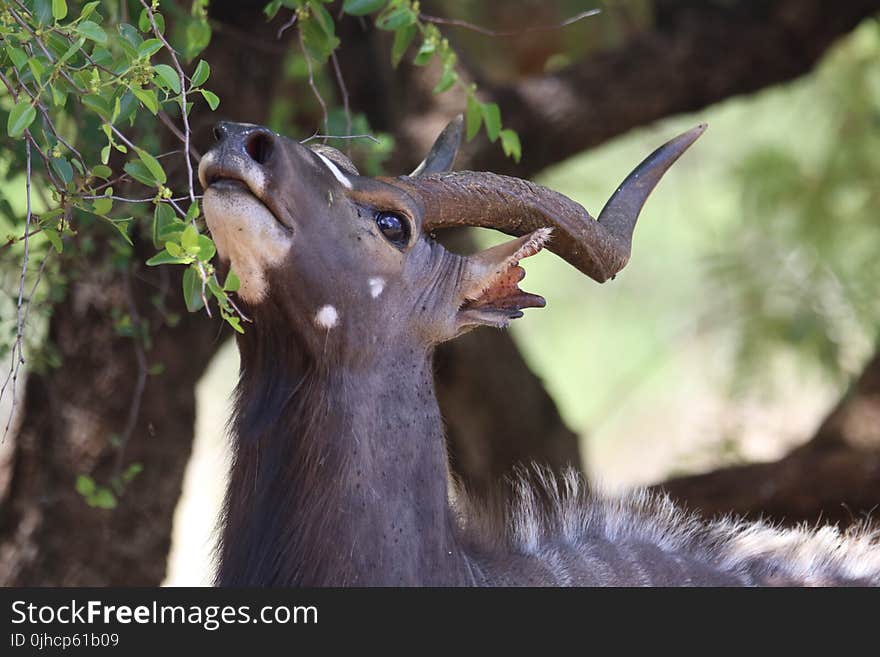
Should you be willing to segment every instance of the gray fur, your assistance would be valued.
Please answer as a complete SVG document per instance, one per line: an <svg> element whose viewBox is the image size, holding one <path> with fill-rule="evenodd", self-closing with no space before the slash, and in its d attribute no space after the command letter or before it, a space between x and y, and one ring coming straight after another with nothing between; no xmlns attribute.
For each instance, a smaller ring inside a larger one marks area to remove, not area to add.
<svg viewBox="0 0 880 657"><path fill-rule="evenodd" d="M730 517L707 522L675 505L667 496L640 490L618 497L607 497L588 488L577 472L568 472L560 482L548 471L537 469L517 476L517 494L507 510L473 504L465 493L455 497L454 504L462 533L484 585L532 583L593 586L754 585L880 585L880 532L862 525L843 532L831 525L815 530L805 526L787 530L765 522L749 522ZM525 581L512 580L507 574L512 570L504 553L516 556Z"/></svg>

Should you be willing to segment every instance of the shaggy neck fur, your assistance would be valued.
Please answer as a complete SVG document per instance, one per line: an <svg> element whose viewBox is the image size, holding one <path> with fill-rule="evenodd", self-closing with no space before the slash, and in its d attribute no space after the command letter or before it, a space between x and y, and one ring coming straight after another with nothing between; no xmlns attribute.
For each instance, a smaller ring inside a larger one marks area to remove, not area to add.
<svg viewBox="0 0 880 657"><path fill-rule="evenodd" d="M447 458L440 414L434 394L429 352L388 342L380 359L354 367L338 362L318 365L284 326L270 321L255 323L240 343L242 371L233 425L235 450L223 521L217 584L231 586L457 585L587 585L591 586L676 585L880 585L880 547L877 532L857 528L842 534L834 528L782 530L765 524L723 519L708 523L680 510L666 498L639 492L613 500L592 494L573 473L562 480L539 472L518 480L519 494L509 507L472 506L466 494L449 495Z"/></svg>
<svg viewBox="0 0 880 657"><path fill-rule="evenodd" d="M441 419L434 395L429 354L405 347L397 353L385 353L381 361L359 369L322 367L306 360L285 361L281 354L291 354L290 336L261 335L241 343L242 372L234 421L235 454L227 498L218 583L222 585L340 586L353 585L446 585L460 583L465 564L456 542L447 496L447 459Z"/></svg>

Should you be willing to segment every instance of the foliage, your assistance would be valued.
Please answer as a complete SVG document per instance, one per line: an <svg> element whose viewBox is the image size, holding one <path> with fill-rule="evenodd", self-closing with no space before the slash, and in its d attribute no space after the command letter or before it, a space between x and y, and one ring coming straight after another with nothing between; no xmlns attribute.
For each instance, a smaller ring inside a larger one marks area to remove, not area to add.
<svg viewBox="0 0 880 657"><path fill-rule="evenodd" d="M157 267L183 266L182 289L186 310L209 312L212 305L232 328L243 333L245 320L233 301L240 281L233 271L221 282L212 263L217 248L204 229L195 182L196 154L191 145L190 119L193 112L213 112L222 100L208 87L212 72L210 63L199 57L212 39L207 0L89 0L8 0L0 8L0 158L8 184L0 189L0 224L6 236L0 243L0 286L5 294L0 299L0 354L11 362L0 396L11 390L14 409L16 382L28 350L28 368L52 367L59 361L50 344L31 345L28 329L41 319L27 316L33 306L45 317L66 293L66 285L87 269L109 272L110 277L126 277L141 264ZM407 0L345 0L339 16L370 17L378 28L394 35L389 57L396 67L419 38L413 62L421 67L438 60L441 72L435 92L440 94L457 84L466 93L469 139L484 125L488 137L518 161L521 152L516 134L502 127L499 107L477 100L475 85L462 81L456 68L457 56L436 26L421 19L418 3ZM354 132L370 133L365 118L333 103L328 108L318 87L327 82L340 40L324 0L275 0L264 8L268 18L287 8L294 14L281 31L293 26L301 53L291 50L292 60L312 89L324 112L324 132L350 138ZM162 363L149 364L144 354L151 347L151 332L162 329L141 318L130 298L112 311L117 334L135 341L142 378L162 372ZM382 134L375 143L342 141L369 173L378 174L393 142ZM76 486L90 505L111 509L121 488L99 485L83 474ZM135 245L151 242L157 253L140 263ZM166 309L164 297L153 300L169 327L179 319ZM168 130L181 143L176 150L162 153ZM140 399L134 399L128 434L136 418ZM109 440L115 446L124 445L127 434Z"/></svg>
<svg viewBox="0 0 880 657"><path fill-rule="evenodd" d="M421 43L411 61L418 66L426 66L436 59L441 65L441 74L433 93L443 93L457 84L466 96L467 139L471 141L483 125L489 138L493 143L500 138L503 151L518 162L522 156L519 138L515 131L502 128L500 109L497 104L482 102L478 99L476 85L462 80L456 69L458 57L436 25L422 19L419 2L410 0L344 0L341 12L357 17L373 15L376 28L393 33L391 52L392 63L396 68L418 37ZM334 21L324 6L333 0L273 0L265 8L267 16L274 17L282 7L294 10L294 19L299 26L302 46L307 59L319 63L326 63L340 44L335 32Z"/></svg>
<svg viewBox="0 0 880 657"><path fill-rule="evenodd" d="M840 379L858 372L863 358L880 343L880 259L880 234L877 230L877 209L880 205L880 137L876 129L880 116L880 21L868 21L830 56L819 71L816 116L831 123L815 125L816 135L823 135L818 158L796 158L791 151L775 146L760 147L750 153L734 172L742 189L743 216L730 239L724 240L724 248L709 259L709 272L715 289L713 309L723 324L734 329L737 337L736 384L750 385L758 372L766 372L767 360L781 349L794 352Z"/></svg>

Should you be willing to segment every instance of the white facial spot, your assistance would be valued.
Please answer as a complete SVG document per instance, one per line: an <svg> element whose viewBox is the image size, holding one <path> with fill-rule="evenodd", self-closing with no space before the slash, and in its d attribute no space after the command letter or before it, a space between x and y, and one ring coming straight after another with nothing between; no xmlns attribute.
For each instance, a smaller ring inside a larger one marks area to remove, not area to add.
<svg viewBox="0 0 880 657"><path fill-rule="evenodd" d="M318 326L329 330L337 326L339 318L338 312L334 306L330 305L323 305L318 311L315 316L315 322Z"/></svg>
<svg viewBox="0 0 880 657"><path fill-rule="evenodd" d="M348 189L352 189L352 183L340 170L333 162L323 155L319 153L316 153L318 156L325 164L334 176L342 185Z"/></svg>
<svg viewBox="0 0 880 657"><path fill-rule="evenodd" d="M385 285L385 280L380 277L375 277L368 279L369 287L372 298L376 298L383 292Z"/></svg>

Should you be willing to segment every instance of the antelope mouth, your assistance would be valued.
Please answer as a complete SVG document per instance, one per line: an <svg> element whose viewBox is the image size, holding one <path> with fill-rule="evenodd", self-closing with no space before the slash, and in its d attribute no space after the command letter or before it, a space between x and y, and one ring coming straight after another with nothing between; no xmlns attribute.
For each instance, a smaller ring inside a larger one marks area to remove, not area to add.
<svg viewBox="0 0 880 657"><path fill-rule="evenodd" d="M275 221L288 232L292 232L292 227L284 221L266 192L266 173L257 163L247 163L234 156L216 157L212 151L203 157L199 167L199 178L205 191L206 199L214 195L231 199L246 197L248 202L259 206L271 215Z"/></svg>
<svg viewBox="0 0 880 657"><path fill-rule="evenodd" d="M494 255L489 258L494 261L486 273L480 277L460 307L460 312L478 315L484 318L494 318L501 323L524 316L522 310L526 308L542 308L547 303L543 297L520 290L519 283L525 278L526 272L520 265L520 261L536 254L541 251L551 235L552 229L542 228L511 242L501 245L493 250L501 257L496 261Z"/></svg>

